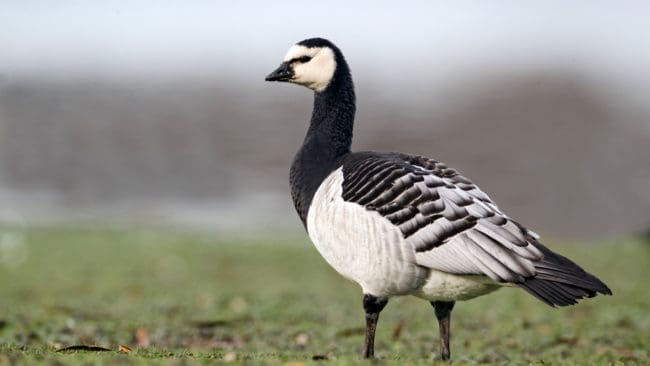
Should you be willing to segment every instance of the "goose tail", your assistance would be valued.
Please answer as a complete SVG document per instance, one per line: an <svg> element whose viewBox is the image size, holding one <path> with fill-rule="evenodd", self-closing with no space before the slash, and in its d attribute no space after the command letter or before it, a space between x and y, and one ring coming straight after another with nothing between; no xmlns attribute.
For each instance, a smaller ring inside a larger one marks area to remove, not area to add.
<svg viewBox="0 0 650 366"><path fill-rule="evenodd" d="M517 285L522 288L535 297L552 307L574 305L581 299L595 297L598 293L606 295L612 295L612 292L606 284L595 276L587 272L575 263L567 258L552 251L534 239L529 241L544 254L544 259L534 264L536 271L536 275L526 279Z"/></svg>

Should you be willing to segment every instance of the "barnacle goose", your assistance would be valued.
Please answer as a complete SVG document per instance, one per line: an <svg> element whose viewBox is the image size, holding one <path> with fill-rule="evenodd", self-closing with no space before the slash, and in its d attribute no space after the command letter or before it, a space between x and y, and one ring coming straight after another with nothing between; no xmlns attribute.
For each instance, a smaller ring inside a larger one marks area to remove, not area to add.
<svg viewBox="0 0 650 366"><path fill-rule="evenodd" d="M350 152L355 112L355 94L349 67L338 47L326 39L314 38L304 40L291 47L278 68L266 77L266 81L284 81L306 86L314 91L314 102L310 125L303 143L295 157L289 174L294 205L313 243L324 258L337 272L361 286L366 317L366 331L363 355L367 359L374 355L374 336L379 314L392 296L413 295L431 302L440 330L440 358L449 359L450 315L456 300L467 300L490 292L504 286L518 286L550 306L576 305L577 300L611 292L605 284L570 260L541 245L537 235L508 216L479 188L455 170L436 160L400 153Z"/></svg>

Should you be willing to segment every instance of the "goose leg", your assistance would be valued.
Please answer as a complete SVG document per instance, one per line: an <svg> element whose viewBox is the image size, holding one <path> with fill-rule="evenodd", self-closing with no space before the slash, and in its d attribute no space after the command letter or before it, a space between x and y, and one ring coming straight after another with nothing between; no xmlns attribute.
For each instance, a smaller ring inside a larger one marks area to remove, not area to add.
<svg viewBox="0 0 650 366"><path fill-rule="evenodd" d="M388 299L379 298L368 294L364 294L363 299L363 306L365 311L366 327L364 349L362 356L365 359L374 357L374 343L376 327L378 319L380 313L387 303Z"/></svg>
<svg viewBox="0 0 650 366"><path fill-rule="evenodd" d="M439 301L435 301L430 304L434 307L434 311L439 324L440 342L440 356L442 360L450 360L450 347L449 343L450 339L450 324L451 312L455 304L455 301L447 302Z"/></svg>

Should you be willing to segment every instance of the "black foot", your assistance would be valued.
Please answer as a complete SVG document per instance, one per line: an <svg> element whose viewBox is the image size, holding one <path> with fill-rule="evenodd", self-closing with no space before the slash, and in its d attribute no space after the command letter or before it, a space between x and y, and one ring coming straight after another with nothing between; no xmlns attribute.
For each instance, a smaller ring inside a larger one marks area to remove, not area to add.
<svg viewBox="0 0 650 366"><path fill-rule="evenodd" d="M450 324L451 312L456 302L447 302L437 301L431 303L434 308L435 314L437 319L439 323L440 341L440 358L445 361L450 359Z"/></svg>
<svg viewBox="0 0 650 366"><path fill-rule="evenodd" d="M368 294L364 294L363 299L363 306L365 311L366 327L364 349L362 357L366 359L374 357L374 341L376 328L379 314L386 305L388 301L387 299L379 298Z"/></svg>

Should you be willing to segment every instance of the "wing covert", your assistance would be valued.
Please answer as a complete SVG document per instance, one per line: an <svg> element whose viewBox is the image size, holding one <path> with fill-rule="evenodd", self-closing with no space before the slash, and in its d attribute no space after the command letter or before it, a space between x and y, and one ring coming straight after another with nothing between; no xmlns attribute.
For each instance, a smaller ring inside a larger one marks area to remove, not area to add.
<svg viewBox="0 0 650 366"><path fill-rule="evenodd" d="M488 196L469 180L444 164L424 157L395 154L360 153L352 160L344 163L343 200L360 204L370 211L376 211L400 229L407 244L412 246L418 265L451 273L485 275L499 282L520 282L536 273L533 263L542 259L544 255L527 240L527 236L536 236L505 215L491 200Z"/></svg>

